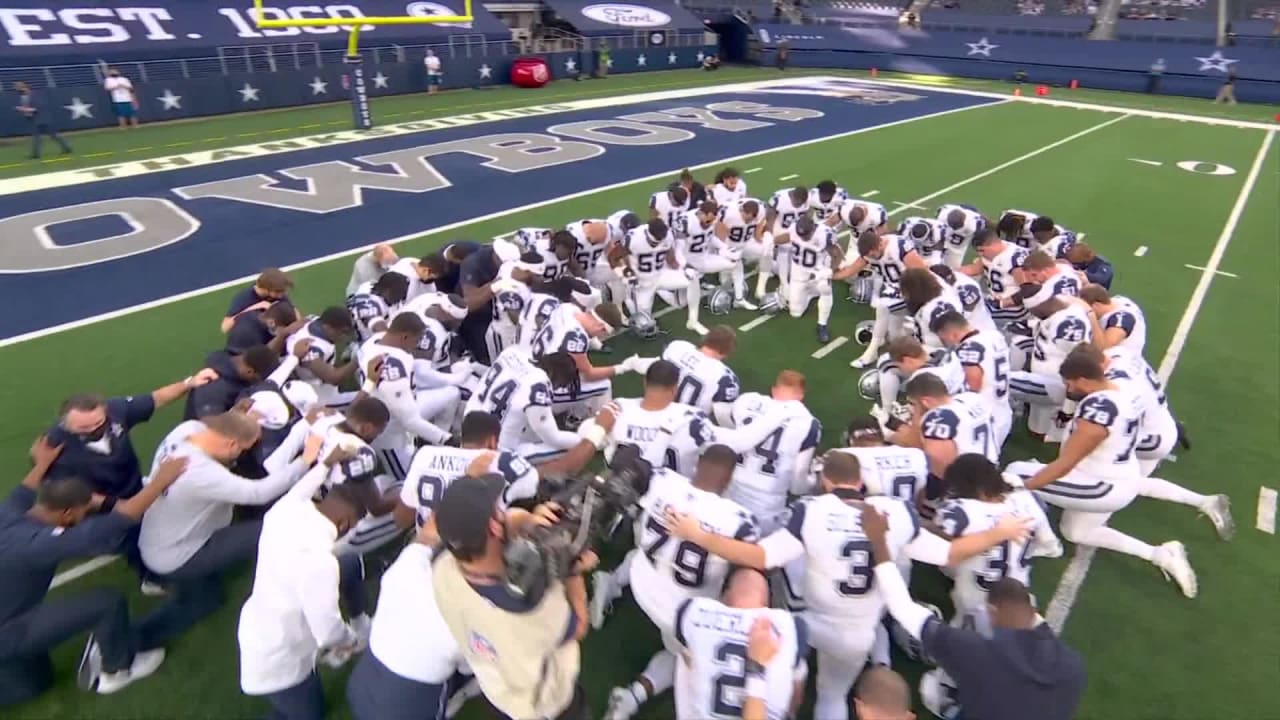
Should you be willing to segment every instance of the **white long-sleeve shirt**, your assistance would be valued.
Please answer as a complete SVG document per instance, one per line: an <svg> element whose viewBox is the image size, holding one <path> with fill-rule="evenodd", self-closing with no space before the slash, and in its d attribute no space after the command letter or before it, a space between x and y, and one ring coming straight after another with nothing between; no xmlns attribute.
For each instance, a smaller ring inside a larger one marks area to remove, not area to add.
<svg viewBox="0 0 1280 720"><path fill-rule="evenodd" d="M332 550L338 536L335 524L318 511L311 498L325 479L327 468L318 464L264 515L253 588L241 611L238 632L241 688L248 695L261 695L284 690L301 682L312 672L320 649L347 644L355 635L343 619L339 609L339 563Z"/></svg>
<svg viewBox="0 0 1280 720"><path fill-rule="evenodd" d="M142 480L144 485L149 483L160 463L170 457L187 457L189 462L182 475L144 514L140 527L139 548L143 561L152 572L163 574L179 569L202 547L216 531L231 524L235 505L263 505L280 496L304 474L307 465L299 458L284 465L267 460L266 467L274 468L266 478L251 480L237 475L186 441L204 426L196 420L181 423L162 443L156 453L151 474Z"/></svg>

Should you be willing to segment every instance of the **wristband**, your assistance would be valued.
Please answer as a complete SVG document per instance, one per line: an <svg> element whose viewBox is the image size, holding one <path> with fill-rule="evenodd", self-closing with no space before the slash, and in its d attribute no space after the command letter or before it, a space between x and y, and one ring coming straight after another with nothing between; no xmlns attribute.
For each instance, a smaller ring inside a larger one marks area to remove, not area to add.
<svg viewBox="0 0 1280 720"><path fill-rule="evenodd" d="M764 665L750 658L748 658L745 663L744 668L745 674L749 676L754 675L763 676L766 669Z"/></svg>
<svg viewBox="0 0 1280 720"><path fill-rule="evenodd" d="M372 395L376 391L377 385L375 381L371 379L367 379L361 386L361 391L368 395Z"/></svg>
<svg viewBox="0 0 1280 720"><path fill-rule="evenodd" d="M583 422L579 429L579 434L581 438L589 442L598 450L602 449L607 439L608 432L605 429L594 422L594 419L589 419Z"/></svg>
<svg viewBox="0 0 1280 720"><path fill-rule="evenodd" d="M183 384L185 388L189 389L192 387L194 376L188 376L183 380Z"/></svg>
<svg viewBox="0 0 1280 720"><path fill-rule="evenodd" d="M767 695L767 684L765 678L760 675L749 675L746 679L744 690L746 696L761 699L765 699Z"/></svg>

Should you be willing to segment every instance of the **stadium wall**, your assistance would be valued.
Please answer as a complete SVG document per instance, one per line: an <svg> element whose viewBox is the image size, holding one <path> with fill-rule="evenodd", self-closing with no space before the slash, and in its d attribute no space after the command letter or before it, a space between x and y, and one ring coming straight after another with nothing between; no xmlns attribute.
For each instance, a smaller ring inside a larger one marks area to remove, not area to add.
<svg viewBox="0 0 1280 720"><path fill-rule="evenodd" d="M139 116L143 122L151 122L348 100L345 77L347 70L342 64L317 67L264 73L234 73L209 77L143 82L133 78L140 103ZM50 87L43 90L49 119L56 128L63 131L115 125L107 92L96 86ZM717 53L715 46L697 47L657 47L640 50L612 50L610 74L699 67L704 53ZM444 88L481 88L509 84L512 65L519 55L444 59ZM366 63L364 67L368 90L372 97L422 92L428 88L421 61ZM536 55L548 62L553 79L572 79L595 72L595 53L586 51ZM15 113L0 113L0 137L28 134L27 123ZM0 107L16 107L18 97L8 84L0 96Z"/></svg>
<svg viewBox="0 0 1280 720"><path fill-rule="evenodd" d="M1237 74L1236 94L1240 101L1272 103L1280 102L1280 49L1249 47L1216 48L1212 45L1180 42L1107 42L1065 38L982 35L976 32L913 31L853 29L825 26L756 25L752 30L761 48L761 64L776 64L778 44L785 42L789 49L789 64L796 67L864 69L1013 81L1016 73L1025 72L1027 83L1067 86L1074 79L1083 87L1140 92L1147 89L1150 67L1159 58L1167 65L1159 87L1160 93L1213 98L1231 70Z"/></svg>

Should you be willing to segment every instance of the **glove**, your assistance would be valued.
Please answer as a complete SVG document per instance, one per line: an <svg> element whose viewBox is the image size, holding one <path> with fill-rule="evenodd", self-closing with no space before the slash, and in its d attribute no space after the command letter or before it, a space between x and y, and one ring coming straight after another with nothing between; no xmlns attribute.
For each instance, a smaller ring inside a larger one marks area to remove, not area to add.
<svg viewBox="0 0 1280 720"><path fill-rule="evenodd" d="M459 360L453 364L450 373L451 377L450 381L450 385L461 386L470 380L472 376L472 362L469 360Z"/></svg>
<svg viewBox="0 0 1280 720"><path fill-rule="evenodd" d="M636 368L635 363L640 360L639 355L633 355L626 358L616 366L617 368L616 374L622 374L632 372L636 372Z"/></svg>
<svg viewBox="0 0 1280 720"><path fill-rule="evenodd" d="M651 358L644 358L636 356L632 356L629 360L632 360L631 366L634 372L641 374L645 374L652 365L657 362L660 358L655 357Z"/></svg>
<svg viewBox="0 0 1280 720"><path fill-rule="evenodd" d="M512 278L502 278L491 283L490 288L495 295L502 292L519 292L525 285Z"/></svg>
<svg viewBox="0 0 1280 720"><path fill-rule="evenodd" d="M831 280L833 273L829 267L823 267L814 271L814 281L819 282L827 282Z"/></svg>
<svg viewBox="0 0 1280 720"><path fill-rule="evenodd" d="M686 266L683 271L684 275L688 280L692 281L698 279L702 274L692 267Z"/></svg>

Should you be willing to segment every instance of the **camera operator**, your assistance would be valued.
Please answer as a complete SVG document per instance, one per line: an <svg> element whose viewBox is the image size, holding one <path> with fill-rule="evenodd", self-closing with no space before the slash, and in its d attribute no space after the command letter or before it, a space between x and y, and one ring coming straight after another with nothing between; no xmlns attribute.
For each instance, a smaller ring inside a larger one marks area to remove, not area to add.
<svg viewBox="0 0 1280 720"><path fill-rule="evenodd" d="M503 555L509 540L525 526L498 505L506 484L501 475L491 474L450 484L432 513L445 551L434 562L434 594L443 618L480 685L481 691L500 717L521 720L564 719L587 720L591 717L578 678L580 666L579 641L588 627L586 589L582 575L597 563L594 553L584 551L566 579L552 581L540 595L516 592L506 580L508 567Z"/></svg>

